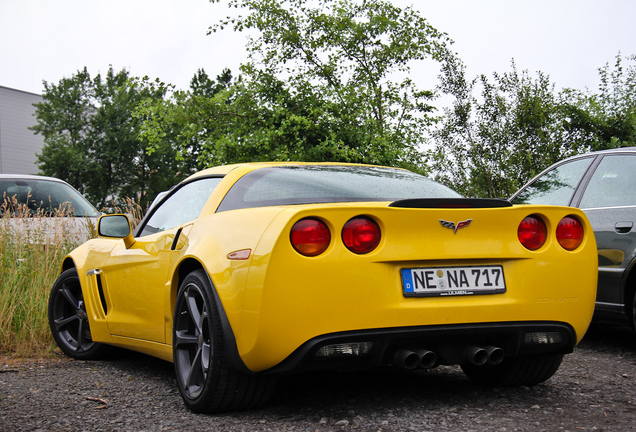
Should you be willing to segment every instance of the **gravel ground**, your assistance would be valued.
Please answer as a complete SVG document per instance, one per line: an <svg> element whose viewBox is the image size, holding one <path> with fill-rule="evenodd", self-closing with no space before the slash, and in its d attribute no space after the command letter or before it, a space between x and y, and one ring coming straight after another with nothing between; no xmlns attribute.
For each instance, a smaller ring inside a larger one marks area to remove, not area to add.
<svg viewBox="0 0 636 432"><path fill-rule="evenodd" d="M211 416L193 414L184 407L176 387L171 364L138 354L119 352L116 358L105 361L82 362L63 358L41 361L22 361L0 358L0 431L171 431L175 430L228 431L379 431L386 432L411 431L636 431L636 336L631 332L604 326L593 326L574 353L566 357L558 373L546 383L531 388L493 389L479 387L464 377L458 367L441 367L427 372L409 373L393 369L361 373L306 375L286 378L279 386L275 399L268 407L259 410Z"/></svg>

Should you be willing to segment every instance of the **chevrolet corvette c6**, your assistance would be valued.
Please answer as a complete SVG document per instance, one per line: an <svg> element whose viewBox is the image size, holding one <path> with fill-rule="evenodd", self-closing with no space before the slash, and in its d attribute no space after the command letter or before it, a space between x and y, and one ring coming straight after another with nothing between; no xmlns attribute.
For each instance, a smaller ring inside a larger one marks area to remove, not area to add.
<svg viewBox="0 0 636 432"><path fill-rule="evenodd" d="M550 206L515 206L504 200L464 198L448 188L409 171L382 167L340 164L268 163L223 166L200 171L159 197L133 232L125 215L102 216L98 224L99 236L74 250L63 260L61 273L49 296L49 322L56 342L65 354L82 360L96 357L109 345L142 352L174 363L177 385L187 407L196 412L216 412L252 408L268 401L278 375L302 371L333 369L357 369L390 366L414 369L456 364L475 382L492 386L536 385L550 378L585 334L593 313L597 279L596 242L585 214L577 208Z"/></svg>

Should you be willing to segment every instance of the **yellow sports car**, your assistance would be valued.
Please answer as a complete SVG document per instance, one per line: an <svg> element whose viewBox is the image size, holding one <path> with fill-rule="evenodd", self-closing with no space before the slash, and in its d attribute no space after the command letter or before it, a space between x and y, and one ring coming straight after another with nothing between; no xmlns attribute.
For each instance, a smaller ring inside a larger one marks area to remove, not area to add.
<svg viewBox="0 0 636 432"><path fill-rule="evenodd" d="M133 233L126 215L102 216L98 224L99 238L88 241L66 256L50 295L49 318L53 336L64 353L78 359L95 358L108 344L139 351L174 363L178 387L187 407L196 412L215 412L251 408L264 404L272 393L277 375L319 369L354 369L390 366L412 369L458 364L473 381L492 386L534 385L549 379L583 336L592 317L596 295L597 261L595 238L585 214L577 208L549 206L514 206L505 200L463 198L455 192L420 175L402 169L348 164L306 163L264 163L215 167L196 173L157 199Z"/></svg>

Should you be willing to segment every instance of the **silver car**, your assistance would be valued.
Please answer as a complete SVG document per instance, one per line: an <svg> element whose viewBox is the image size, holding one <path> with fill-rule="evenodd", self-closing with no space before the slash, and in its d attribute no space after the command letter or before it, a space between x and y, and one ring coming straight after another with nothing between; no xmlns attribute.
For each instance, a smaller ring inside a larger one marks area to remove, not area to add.
<svg viewBox="0 0 636 432"><path fill-rule="evenodd" d="M579 207L587 214L594 231L598 247L599 275L597 297L594 318L599 321L628 324L636 329L636 230L634 226L636 219L636 146L588 153L566 159L546 169L513 195L510 199L514 204L541 204Z"/></svg>
<svg viewBox="0 0 636 432"><path fill-rule="evenodd" d="M65 241L80 244L92 236L97 218L102 214L76 190L67 183L59 179L49 177L32 175L0 174L0 214L4 230L12 232L16 238L35 243L39 243Z"/></svg>

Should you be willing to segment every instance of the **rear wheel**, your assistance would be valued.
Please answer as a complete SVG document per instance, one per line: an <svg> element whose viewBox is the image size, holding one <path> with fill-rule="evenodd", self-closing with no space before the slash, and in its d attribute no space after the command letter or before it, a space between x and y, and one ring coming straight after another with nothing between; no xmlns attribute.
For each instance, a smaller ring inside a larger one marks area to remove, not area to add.
<svg viewBox="0 0 636 432"><path fill-rule="evenodd" d="M78 275L76 269L72 268L65 271L58 277L51 290L48 307L48 318L53 337L56 343L65 354L71 357L84 360L93 359L101 355L104 348L102 344L94 342L91 335L88 318Z"/></svg>
<svg viewBox="0 0 636 432"><path fill-rule="evenodd" d="M506 358L499 364L478 366L471 364L462 364L461 367L465 374L472 380L482 385L493 387L532 386L544 382L554 375L561 363L564 355L537 355L535 356L523 356Z"/></svg>
<svg viewBox="0 0 636 432"><path fill-rule="evenodd" d="M227 353L223 339L220 321L212 288L206 273L202 270L196 270L189 274L182 283L177 297L173 329L173 346L174 364L178 388L187 407L196 413L211 413L255 408L266 403L272 395L275 384L274 378L238 373L229 366Z"/></svg>

